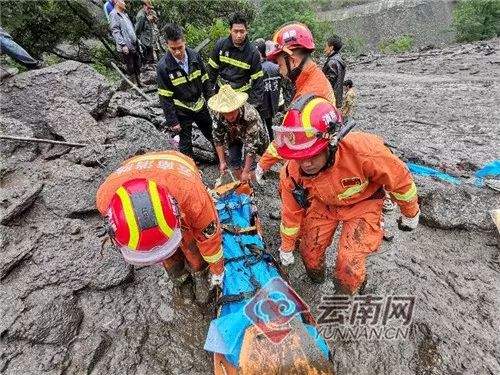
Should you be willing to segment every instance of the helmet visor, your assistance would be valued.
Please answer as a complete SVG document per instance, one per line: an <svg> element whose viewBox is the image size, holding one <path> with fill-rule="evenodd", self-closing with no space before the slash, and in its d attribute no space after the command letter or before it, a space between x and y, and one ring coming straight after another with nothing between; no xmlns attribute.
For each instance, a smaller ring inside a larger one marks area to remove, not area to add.
<svg viewBox="0 0 500 375"><path fill-rule="evenodd" d="M141 251L132 249L127 246L116 243L120 250L126 262L138 266L143 266L152 265L161 262L170 257L175 253L179 246L182 238L181 230L177 227L168 241L147 251Z"/></svg>
<svg viewBox="0 0 500 375"><path fill-rule="evenodd" d="M320 132L315 129L306 129L298 127L293 127L275 126L271 129L273 129L275 143L279 147L285 146L292 150L304 150L309 148L315 144L318 139L322 137Z"/></svg>

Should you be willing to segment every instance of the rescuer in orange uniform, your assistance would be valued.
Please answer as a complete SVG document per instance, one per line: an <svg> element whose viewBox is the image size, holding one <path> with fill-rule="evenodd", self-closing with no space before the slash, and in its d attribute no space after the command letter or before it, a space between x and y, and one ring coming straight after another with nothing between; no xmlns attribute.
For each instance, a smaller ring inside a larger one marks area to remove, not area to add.
<svg viewBox="0 0 500 375"><path fill-rule="evenodd" d="M126 161L106 179L97 192L96 205L101 214L107 217L110 227L110 234L114 242L120 249L125 261L135 265L150 265L162 262L169 275L179 286L187 280L190 272L185 268L186 262L193 273L196 300L201 303L208 302L209 288L205 271L208 265L211 272L211 285L221 285L223 277L223 253L221 245L221 231L214 203L201 178L200 173L192 159L176 151L166 151L149 153L134 157Z"/></svg>
<svg viewBox="0 0 500 375"><path fill-rule="evenodd" d="M319 66L310 58L310 54L315 50L314 40L311 32L306 25L296 22L281 27L275 34L273 39L274 43L274 47L266 53L267 60L276 62L279 66L281 75L290 79L295 85L295 92L293 100L307 93L316 95L327 99L335 106L335 96L330 83ZM267 171L275 164L282 159L277 153L275 142L271 142L263 156L261 158L255 172L257 181L261 183L263 174Z"/></svg>
<svg viewBox="0 0 500 375"><path fill-rule="evenodd" d="M394 201L399 205L402 215L398 222L400 230L412 230L416 228L419 220L419 208L416 188L409 171L401 160L391 153L377 136L360 132L351 133L343 138L347 126L342 124L340 112L326 99L306 94L293 102L284 118L283 126L273 127L278 154L288 161L280 174L280 189L282 204L281 238L280 259L284 266L294 263L293 252L297 241L307 273L313 282L322 283L325 278L325 250L331 244L336 227L342 222L342 230L338 247L335 274L338 291L350 294L360 292L366 276L366 257L379 248L383 234L381 215L385 195L384 188L390 193Z"/></svg>

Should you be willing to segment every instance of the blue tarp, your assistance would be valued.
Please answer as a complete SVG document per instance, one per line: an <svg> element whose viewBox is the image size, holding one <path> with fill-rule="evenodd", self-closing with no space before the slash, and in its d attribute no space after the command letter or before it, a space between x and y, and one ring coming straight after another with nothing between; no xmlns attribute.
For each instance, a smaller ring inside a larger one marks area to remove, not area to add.
<svg viewBox="0 0 500 375"><path fill-rule="evenodd" d="M407 165L411 173L422 176L427 176L442 180L457 185L461 184L459 179L439 170L427 166L421 165L414 163L408 162Z"/></svg>
<svg viewBox="0 0 500 375"><path fill-rule="evenodd" d="M475 173L475 184L480 187L484 186L484 178L487 177L495 177L500 176L500 160L496 160L486 165Z"/></svg>
<svg viewBox="0 0 500 375"><path fill-rule="evenodd" d="M222 292L223 296L255 292L255 285L262 287L270 280L279 276L277 269L265 259L251 251L249 246L253 245L260 249L264 249L264 244L260 235L256 234L241 234L237 235L227 232L223 232L223 249L225 262L225 272ZM211 322L204 349L211 352L224 354L227 360L233 365L238 367L240 353L245 331L252 323L247 317L244 311L245 306L250 298L237 302L226 303L222 307L219 317ZM217 200L216 206L221 224L229 225L238 228L246 228L253 225L252 220L254 207L249 196L233 192ZM326 342L318 333L315 327L305 324L307 332L315 339L319 349L328 358L329 351Z"/></svg>

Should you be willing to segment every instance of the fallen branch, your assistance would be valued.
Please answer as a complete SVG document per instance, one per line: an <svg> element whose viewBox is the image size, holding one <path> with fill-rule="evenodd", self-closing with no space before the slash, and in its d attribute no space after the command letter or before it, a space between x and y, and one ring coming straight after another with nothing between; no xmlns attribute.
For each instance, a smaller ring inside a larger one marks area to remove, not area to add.
<svg viewBox="0 0 500 375"><path fill-rule="evenodd" d="M49 139L36 138L17 136L4 135L0 134L0 139L10 140L15 141L34 142L37 143L44 143L60 145L68 146L73 147L84 147L88 146L88 144L78 143L74 143L62 141L53 140Z"/></svg>
<svg viewBox="0 0 500 375"><path fill-rule="evenodd" d="M116 70L123 79L137 92L145 99L148 101L152 101L153 100L149 97L127 77L126 76L118 67L114 62L111 62L112 67Z"/></svg>
<svg viewBox="0 0 500 375"><path fill-rule="evenodd" d="M209 44L210 40L210 38L206 38L193 49L197 52L199 52Z"/></svg>

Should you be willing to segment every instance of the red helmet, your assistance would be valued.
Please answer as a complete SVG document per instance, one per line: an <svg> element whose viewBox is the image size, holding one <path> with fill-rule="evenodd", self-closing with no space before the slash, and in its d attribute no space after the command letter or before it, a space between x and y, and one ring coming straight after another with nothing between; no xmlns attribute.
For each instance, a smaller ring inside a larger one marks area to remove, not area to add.
<svg viewBox="0 0 500 375"><path fill-rule="evenodd" d="M268 60L275 60L280 53L285 52L291 54L293 49L300 48L313 52L315 48L313 36L308 27L301 23L295 22L281 27L275 34L273 38L274 47L265 53Z"/></svg>
<svg viewBox="0 0 500 375"><path fill-rule="evenodd" d="M111 234L115 242L120 248L122 254L127 262L136 265L151 265L162 261L173 255L180 243L182 237L178 215L177 205L165 187L157 185L155 181L143 179L133 179L125 183L117 189L108 207L107 217L111 228Z"/></svg>
<svg viewBox="0 0 500 375"><path fill-rule="evenodd" d="M307 94L298 98L292 103L283 120L282 126L273 127L275 141L277 146L277 151L280 156L286 159L306 159L314 156L325 150L334 138L342 124L342 117L340 113L327 99L309 94Z"/></svg>

